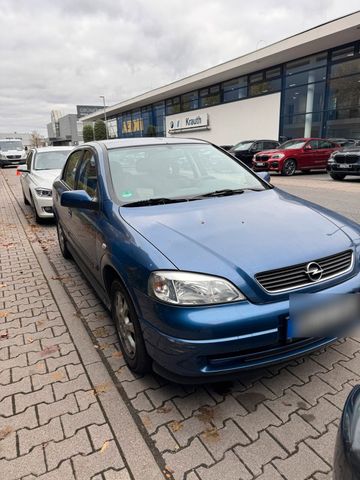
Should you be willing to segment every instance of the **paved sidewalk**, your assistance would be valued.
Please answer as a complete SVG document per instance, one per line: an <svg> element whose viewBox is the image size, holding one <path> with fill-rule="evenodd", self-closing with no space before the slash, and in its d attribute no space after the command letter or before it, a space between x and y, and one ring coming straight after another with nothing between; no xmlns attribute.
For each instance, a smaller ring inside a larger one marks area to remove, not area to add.
<svg viewBox="0 0 360 480"><path fill-rule="evenodd" d="M167 382L155 375L136 376L127 369L120 354L115 331L109 316L74 262L64 260L59 251L54 224L38 226L34 222L31 208L23 205L19 180L11 169L1 171L22 208L22 221L29 223L25 229L33 247L40 248L41 255L46 256L54 271L52 282L65 290L72 302L72 307L76 315L73 323L84 325L106 370L110 374L115 391L119 393L165 478L180 480L329 480L331 476L333 451L337 427L344 401L349 391L360 380L360 342L351 338L337 342L329 348L286 364L242 374L238 381L225 384L184 387ZM15 231L7 242L18 244L7 249L7 256L12 255L17 249L21 252L27 240L23 233L19 240ZM4 215L3 205L8 210L9 195L2 199L0 214ZM17 269L19 256L13 255L8 262ZM95 395L97 403L109 393ZM112 438L123 438L119 428ZM7 222L13 223L15 216L11 213ZM121 439L120 443L125 458L124 443ZM12 228L5 227L7 236ZM114 428L112 418L109 425ZM127 474L124 467L121 474ZM14 325L20 329L24 325ZM59 352L63 356L71 354ZM144 474L143 480L150 478Z"/></svg>
<svg viewBox="0 0 360 480"><path fill-rule="evenodd" d="M2 175L0 176L0 478L4 480L21 479L76 480L122 480L151 478L156 479L164 478L117 391L97 352L66 294L59 283L45 255L10 192Z"/></svg>

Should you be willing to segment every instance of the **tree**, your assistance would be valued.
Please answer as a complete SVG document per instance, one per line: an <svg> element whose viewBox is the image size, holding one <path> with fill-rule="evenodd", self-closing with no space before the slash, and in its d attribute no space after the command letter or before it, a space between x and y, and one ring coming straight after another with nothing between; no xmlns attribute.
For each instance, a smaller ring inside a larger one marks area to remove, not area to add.
<svg viewBox="0 0 360 480"><path fill-rule="evenodd" d="M92 124L85 124L83 127L83 138L84 142L90 142L94 140L94 129Z"/></svg>
<svg viewBox="0 0 360 480"><path fill-rule="evenodd" d="M107 138L106 131L106 127L105 122L101 120L97 120L95 123L94 128L94 136L95 140L104 140Z"/></svg>
<svg viewBox="0 0 360 480"><path fill-rule="evenodd" d="M150 124L147 129L146 136L151 137L157 136L156 135L156 129L154 125Z"/></svg>
<svg viewBox="0 0 360 480"><path fill-rule="evenodd" d="M45 141L43 136L39 134L39 132L35 131L35 130L31 132L31 146L35 147L39 147L45 145Z"/></svg>

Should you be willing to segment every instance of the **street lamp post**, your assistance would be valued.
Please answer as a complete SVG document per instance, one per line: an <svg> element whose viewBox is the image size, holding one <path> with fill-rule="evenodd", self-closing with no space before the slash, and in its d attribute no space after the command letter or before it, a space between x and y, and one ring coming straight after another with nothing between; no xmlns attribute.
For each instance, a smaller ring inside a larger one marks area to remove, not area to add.
<svg viewBox="0 0 360 480"><path fill-rule="evenodd" d="M105 97L106 96L102 95L99 97L103 99L104 115L106 131L106 137L108 140L108 130L107 123L106 108Z"/></svg>

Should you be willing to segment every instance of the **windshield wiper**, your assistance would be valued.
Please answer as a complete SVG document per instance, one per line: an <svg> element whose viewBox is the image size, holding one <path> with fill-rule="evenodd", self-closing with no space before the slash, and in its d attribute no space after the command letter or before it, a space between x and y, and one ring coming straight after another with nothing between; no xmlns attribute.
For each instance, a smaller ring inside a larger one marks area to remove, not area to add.
<svg viewBox="0 0 360 480"><path fill-rule="evenodd" d="M221 189L223 190L218 190L198 195L191 198L203 198L210 197L223 196L227 196L244 193L245 189Z"/></svg>
<svg viewBox="0 0 360 480"><path fill-rule="evenodd" d="M186 202L190 200L189 198L169 198L162 197L158 198L153 198L141 200L124 204L121 206L128 207L147 206L158 205L176 203L182 202Z"/></svg>

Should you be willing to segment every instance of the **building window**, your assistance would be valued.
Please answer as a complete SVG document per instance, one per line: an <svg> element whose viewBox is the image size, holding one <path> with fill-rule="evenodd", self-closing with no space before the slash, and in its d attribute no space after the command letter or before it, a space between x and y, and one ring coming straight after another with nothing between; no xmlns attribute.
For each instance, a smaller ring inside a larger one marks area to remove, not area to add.
<svg viewBox="0 0 360 480"><path fill-rule="evenodd" d="M289 115L312 112L317 112L323 110L324 106L325 82L320 82L302 86L286 89L284 100L284 114Z"/></svg>
<svg viewBox="0 0 360 480"><path fill-rule="evenodd" d="M319 68L306 71L287 76L286 79L285 86L286 88L301 85L303 85L315 82L326 80L326 67L321 67Z"/></svg>
<svg viewBox="0 0 360 480"><path fill-rule="evenodd" d="M341 77L358 73L360 73L360 58L356 58L348 61L334 64L331 67L331 75L330 73L331 78Z"/></svg>
<svg viewBox="0 0 360 480"><path fill-rule="evenodd" d="M168 115L175 114L180 112L180 97L176 97L166 100L166 115Z"/></svg>
<svg viewBox="0 0 360 480"><path fill-rule="evenodd" d="M185 94L181 96L181 111L185 111L184 112L192 110L197 109L199 105L198 102L198 90Z"/></svg>
<svg viewBox="0 0 360 480"><path fill-rule="evenodd" d="M321 137L322 117L322 112L316 113L310 113L301 115L297 115L285 116L283 119L283 133L282 135L288 138L316 137ZM306 135L303 133L306 132Z"/></svg>
<svg viewBox="0 0 360 480"><path fill-rule="evenodd" d="M360 105L360 74L341 78L333 79L329 82L328 109L341 109L353 106L358 108Z"/></svg>
<svg viewBox="0 0 360 480"><path fill-rule="evenodd" d="M118 136L118 123L116 118L111 118L107 120L107 124L108 134L109 138L117 138Z"/></svg>
<svg viewBox="0 0 360 480"><path fill-rule="evenodd" d="M153 113L153 119L155 128L156 136L164 136L165 134L165 103L166 102L162 101L156 103L152 105Z"/></svg>
<svg viewBox="0 0 360 480"><path fill-rule="evenodd" d="M247 78L248 77L244 76L222 83L223 97L223 102L228 102L238 100L247 97Z"/></svg>
<svg viewBox="0 0 360 480"><path fill-rule="evenodd" d="M200 107L207 107L215 105L218 105L220 102L220 87L221 86L218 85L207 88L201 89L199 93L199 101Z"/></svg>
<svg viewBox="0 0 360 480"><path fill-rule="evenodd" d="M327 65L327 52L323 52L307 57L306 57L290 62L285 65L285 69L286 75L292 75L299 72L312 69L318 67Z"/></svg>
<svg viewBox="0 0 360 480"><path fill-rule="evenodd" d="M334 61L345 59L352 57L355 55L355 47L354 45L338 49L333 51L331 56L331 60Z"/></svg>

